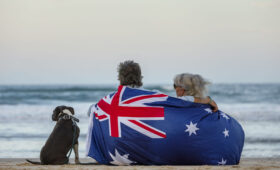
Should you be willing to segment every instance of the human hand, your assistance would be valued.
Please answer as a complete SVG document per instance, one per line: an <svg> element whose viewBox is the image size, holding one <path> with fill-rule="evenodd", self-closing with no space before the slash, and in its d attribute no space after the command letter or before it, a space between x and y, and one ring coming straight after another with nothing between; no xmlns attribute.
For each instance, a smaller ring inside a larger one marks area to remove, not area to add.
<svg viewBox="0 0 280 170"><path fill-rule="evenodd" d="M218 107L215 101L213 100L208 96L209 100L208 104L210 105L213 112L214 112L218 111Z"/></svg>

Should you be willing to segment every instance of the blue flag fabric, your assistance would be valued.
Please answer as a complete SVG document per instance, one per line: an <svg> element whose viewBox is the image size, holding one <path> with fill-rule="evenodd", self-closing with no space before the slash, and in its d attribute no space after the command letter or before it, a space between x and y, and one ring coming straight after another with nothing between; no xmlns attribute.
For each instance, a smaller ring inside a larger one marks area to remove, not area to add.
<svg viewBox="0 0 280 170"><path fill-rule="evenodd" d="M118 91L103 98L95 105L91 108L90 121L87 143L87 155L102 164L127 165L139 164L148 165L233 165L239 163L244 143L244 132L240 124L233 118L222 111L212 112L210 106L186 101L176 98L168 96L164 94L146 90L132 88L125 86L119 86Z"/></svg>

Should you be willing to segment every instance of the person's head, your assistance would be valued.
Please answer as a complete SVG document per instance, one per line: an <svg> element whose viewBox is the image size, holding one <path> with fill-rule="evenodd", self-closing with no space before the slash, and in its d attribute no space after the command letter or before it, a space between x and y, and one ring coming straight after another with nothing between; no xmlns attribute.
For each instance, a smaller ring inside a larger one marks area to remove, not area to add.
<svg viewBox="0 0 280 170"><path fill-rule="evenodd" d="M141 87L142 85L142 78L143 78L141 74L141 69L138 63L135 63L135 62L131 60L127 60L119 64L118 69L118 80L120 81L120 85L125 85L133 87Z"/></svg>
<svg viewBox="0 0 280 170"><path fill-rule="evenodd" d="M197 74L183 73L175 76L174 81L174 88L176 91L177 96L188 96L201 97L205 97L207 92L207 87L205 86L211 83L207 81L199 75Z"/></svg>

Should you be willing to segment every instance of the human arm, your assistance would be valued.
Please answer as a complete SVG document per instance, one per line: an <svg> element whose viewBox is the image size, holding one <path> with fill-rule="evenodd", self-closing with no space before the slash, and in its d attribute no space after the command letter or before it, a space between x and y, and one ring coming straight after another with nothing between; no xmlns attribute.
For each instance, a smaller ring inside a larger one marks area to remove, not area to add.
<svg viewBox="0 0 280 170"><path fill-rule="evenodd" d="M208 96L209 97L204 98L194 97L194 102L197 103L205 104L209 104L214 112L218 111L218 107L215 101L213 100Z"/></svg>

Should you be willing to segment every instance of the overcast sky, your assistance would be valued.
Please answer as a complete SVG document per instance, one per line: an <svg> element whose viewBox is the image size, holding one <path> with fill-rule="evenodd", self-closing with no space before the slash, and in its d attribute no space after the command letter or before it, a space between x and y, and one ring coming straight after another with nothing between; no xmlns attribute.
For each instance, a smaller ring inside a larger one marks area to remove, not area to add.
<svg viewBox="0 0 280 170"><path fill-rule="evenodd" d="M127 59L132 59L141 65L144 78L144 84L162 83L170 85L175 74L184 72L197 73L201 75L214 83L255 83L280 82L280 0L166 0L74 0L0 0L0 84L117 84L117 64Z"/></svg>

